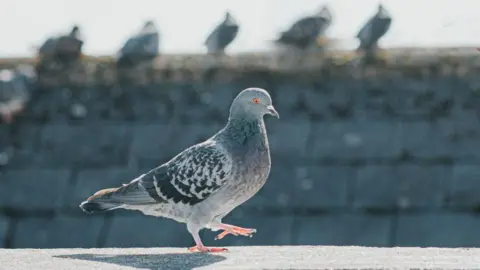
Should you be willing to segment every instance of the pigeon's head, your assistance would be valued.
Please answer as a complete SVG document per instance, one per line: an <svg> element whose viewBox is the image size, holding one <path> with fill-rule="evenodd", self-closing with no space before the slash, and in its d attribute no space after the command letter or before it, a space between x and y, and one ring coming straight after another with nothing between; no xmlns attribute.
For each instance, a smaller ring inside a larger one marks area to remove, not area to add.
<svg viewBox="0 0 480 270"><path fill-rule="evenodd" d="M262 118L266 114L278 117L279 119L279 115L272 104L272 100L269 94L266 90L259 88L248 88L241 91L234 100L231 106L230 111L230 118L250 118L257 119Z"/></svg>
<svg viewBox="0 0 480 270"><path fill-rule="evenodd" d="M377 17L384 18L389 18L390 16L388 12L382 4L379 4L378 7L377 13Z"/></svg>
<svg viewBox="0 0 480 270"><path fill-rule="evenodd" d="M326 21L331 21L332 19L332 15L328 7L327 6L323 6L318 12L316 15L317 17L322 18Z"/></svg>
<svg viewBox="0 0 480 270"><path fill-rule="evenodd" d="M235 19L230 12L231 11L226 11L225 13L224 24L227 25L236 25L237 23Z"/></svg>
<svg viewBox="0 0 480 270"><path fill-rule="evenodd" d="M74 25L71 30L70 35L71 37L75 37L79 36L80 29L78 25Z"/></svg>
<svg viewBox="0 0 480 270"><path fill-rule="evenodd" d="M144 24L140 32L140 34L155 33L157 33L157 28L155 22L152 20L147 20Z"/></svg>

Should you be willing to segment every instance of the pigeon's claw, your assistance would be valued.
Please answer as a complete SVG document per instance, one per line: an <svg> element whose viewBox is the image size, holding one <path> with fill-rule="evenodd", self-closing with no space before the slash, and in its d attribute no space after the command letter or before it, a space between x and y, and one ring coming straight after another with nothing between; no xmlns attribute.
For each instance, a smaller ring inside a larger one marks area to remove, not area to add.
<svg viewBox="0 0 480 270"><path fill-rule="evenodd" d="M226 227L222 228L224 231L215 237L215 240L219 240L230 234L235 235L235 236L240 235L250 237L252 237L254 232L255 233L256 233L256 229L250 228L244 228L236 226L228 225L223 225Z"/></svg>
<svg viewBox="0 0 480 270"><path fill-rule="evenodd" d="M209 252L213 253L218 252L224 252L228 251L228 249L219 247L212 247L198 246L194 246L188 249L191 252L205 252L203 253Z"/></svg>

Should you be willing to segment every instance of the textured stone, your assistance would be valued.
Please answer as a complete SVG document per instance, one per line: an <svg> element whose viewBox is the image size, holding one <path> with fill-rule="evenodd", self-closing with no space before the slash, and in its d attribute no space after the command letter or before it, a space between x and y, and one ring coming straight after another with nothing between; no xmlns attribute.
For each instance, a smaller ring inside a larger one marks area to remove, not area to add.
<svg viewBox="0 0 480 270"><path fill-rule="evenodd" d="M106 105L104 109L97 108L97 104L94 99L90 99L92 103L92 113L101 116L105 119L112 120L149 120L157 122L169 122L173 105L168 98L168 85L159 86L155 86L142 87L124 87L114 88L101 99L105 101ZM98 93L103 91L94 91Z"/></svg>
<svg viewBox="0 0 480 270"><path fill-rule="evenodd" d="M303 166L289 163L285 164L280 164L272 167L272 172L265 186L250 200L245 204L260 209L268 208L273 209L277 208L286 209L292 208L297 209L326 209L334 207L346 207L348 200L348 185L353 183L355 175L355 170L347 166Z"/></svg>
<svg viewBox="0 0 480 270"><path fill-rule="evenodd" d="M1 125L0 130L1 130L0 141L0 152L5 151L9 154L9 161L6 167L9 169L30 168L34 166L37 160L42 158L42 154L39 150L40 134L42 126L33 124L31 125L18 125L15 124L11 125Z"/></svg>
<svg viewBox="0 0 480 270"><path fill-rule="evenodd" d="M132 148L132 157L135 158L141 168L151 168L163 164L185 149L195 144L207 139L215 134L223 126L219 124L202 125L198 124L194 125L188 125L175 125L171 126L157 125L146 126L138 130L135 136Z"/></svg>
<svg viewBox="0 0 480 270"><path fill-rule="evenodd" d="M69 191L69 195L66 199L66 205L71 208L74 208L76 212L82 212L78 205L96 192L102 189L121 186L124 183L128 183L135 178L141 175L143 172L139 170L116 168L112 168L110 169L97 169L83 170L78 173L75 183L71 186L71 190Z"/></svg>
<svg viewBox="0 0 480 270"><path fill-rule="evenodd" d="M359 170L356 184L354 187L354 206L361 208L379 209L408 208L416 208L437 209L443 206L450 184L450 179L451 171L449 167L435 166L400 165L398 166L367 166Z"/></svg>
<svg viewBox="0 0 480 270"><path fill-rule="evenodd" d="M66 192L70 176L69 170L33 170L12 171L8 171L4 173L0 173L0 206L18 210L55 210L60 207L64 196L68 195Z"/></svg>
<svg viewBox="0 0 480 270"><path fill-rule="evenodd" d="M308 115L308 112L305 111L305 106L304 99L301 94L302 88L295 84L284 82L277 87L275 92L272 96L273 101L275 107L281 116L282 121L294 119L300 117L304 117Z"/></svg>
<svg viewBox="0 0 480 270"><path fill-rule="evenodd" d="M390 232L392 228L392 222L393 216L377 216L362 214L331 214L308 217L297 217L295 223L295 237L294 244L301 245L361 245L382 247L391 246L390 239Z"/></svg>
<svg viewBox="0 0 480 270"><path fill-rule="evenodd" d="M134 130L133 140L130 152L133 160L143 167L144 166L148 167L158 165L166 161L171 157L168 150L175 143L174 130L175 130L174 125L158 124L148 124L144 125L137 125Z"/></svg>
<svg viewBox="0 0 480 270"><path fill-rule="evenodd" d="M176 126L174 132L175 136L173 141L165 151L170 158L172 158L180 152L189 147L193 145L201 142L208 139L216 133L224 126L226 122L222 124L217 123L217 124L202 125L198 124L186 125L180 125Z"/></svg>
<svg viewBox="0 0 480 270"><path fill-rule="evenodd" d="M274 162L280 160L284 161L287 160L297 160L306 158L306 153L310 135L310 122L306 119L298 119L294 121L280 121L277 119L266 119L266 126L268 134L270 146L272 156L279 158L271 161ZM270 116L265 118L271 118Z"/></svg>
<svg viewBox="0 0 480 270"><path fill-rule="evenodd" d="M296 195L295 199L291 204L300 208L327 208L346 207L349 202L349 192L350 186L354 184L356 175L356 171L353 167L345 166L304 166L296 168L295 173L294 191Z"/></svg>
<svg viewBox="0 0 480 270"><path fill-rule="evenodd" d="M450 166L441 166L437 165L433 166L411 165L405 165L396 167L398 169L393 172L393 178L399 178L396 180L397 189L397 203L400 208L405 209L410 209L408 208L435 210L441 209L445 204L446 199L451 182L451 177L452 171Z"/></svg>
<svg viewBox="0 0 480 270"><path fill-rule="evenodd" d="M169 219L152 217L144 215L139 212L131 212L127 213L121 213L125 215L116 215L113 219L106 240L106 247L186 247L193 245L193 239L188 232L185 224L182 224ZM124 212L123 210L116 210Z"/></svg>
<svg viewBox="0 0 480 270"><path fill-rule="evenodd" d="M315 159L352 159L356 160L361 159L376 159L383 158L391 159L396 158L399 154L398 135L398 126L396 122L365 122L344 121L340 122L326 122L317 124L313 129L313 143L311 151L311 156Z"/></svg>
<svg viewBox="0 0 480 270"><path fill-rule="evenodd" d="M453 168L452 186L448 196L449 205L458 208L479 209L480 205L480 198L479 194L480 186L480 166L476 165L455 165Z"/></svg>
<svg viewBox="0 0 480 270"><path fill-rule="evenodd" d="M120 85L112 86L46 88L33 98L26 112L10 125L0 124L0 152L7 150L10 163L0 168L0 210L16 217L10 228L18 235L25 233L24 246L35 245L34 226L74 228L75 224L51 219L52 212L62 205L69 207L61 210L86 219L106 217L87 217L78 207L79 203L97 190L125 183L149 169L162 164L184 149L213 135L227 120L229 107L235 95L245 87L260 86L270 91L281 119L266 117L273 165L269 181L253 198L226 217L225 221L242 226L258 228L258 232L252 239L228 236L221 242L211 242L215 233L202 231L205 241L215 245L291 243L298 233L306 243L350 243L384 245L384 220L400 210L417 213L433 224L436 215L449 215L446 211L477 212L479 206L477 168L480 154L480 106L479 81L474 72L467 76L421 75L426 70L405 68L397 71L381 69L375 74L358 74L357 69L303 74L303 78L311 77L314 81L265 72L221 82L213 80L203 82L163 82L147 86ZM106 233L94 245L110 241L111 245L163 246L169 244L183 247L194 244L184 225L162 219L124 215L124 210L117 210L111 223L118 240L107 239L110 219L105 226ZM464 221L450 224L430 238L437 243L452 244L450 232L462 230L466 218L459 218ZM86 108L86 116L74 119L71 112L73 103ZM362 216L367 211L387 211L384 216ZM283 229L284 224L290 228L292 213L297 215L292 229ZM373 223L379 220L380 235L376 235ZM138 244L134 237L124 237L132 232L139 233ZM365 235L358 229L367 226ZM470 245L480 245L471 240ZM15 244L9 237L8 244Z"/></svg>
<svg viewBox="0 0 480 270"><path fill-rule="evenodd" d="M126 125L102 125L80 126L52 125L45 127L42 133L42 142L41 146L42 154L42 159L38 161L42 166L59 167L69 167L73 166L90 167L118 166L127 165L131 140L131 134L132 130Z"/></svg>
<svg viewBox="0 0 480 270"><path fill-rule="evenodd" d="M221 84L217 85L212 88L207 88L201 85L186 84L188 85L183 85L174 91L170 91L170 97L175 105L173 108L173 114L176 118L176 122L187 123L196 123L209 124L213 123L220 124L226 123L229 115L229 108L235 96L241 89L235 89L231 86Z"/></svg>
<svg viewBox="0 0 480 270"><path fill-rule="evenodd" d="M461 160L479 160L480 154L475 149L480 146L479 142L480 136L480 129L478 126L478 118L464 115L454 119L447 119L434 122L419 122L415 123L407 122L403 122L400 126L400 143L403 151L406 151L410 155L416 157L434 159L446 162L451 162L456 159Z"/></svg>
<svg viewBox="0 0 480 270"><path fill-rule="evenodd" d="M480 225L480 215L476 214L462 213L428 213L424 214L402 214L398 219L398 228L396 232L396 237L395 246L402 246L437 247L449 247L453 248L464 247L476 247L480 246L480 239L475 237L478 233L478 229Z"/></svg>
<svg viewBox="0 0 480 270"><path fill-rule="evenodd" d="M443 127L437 122L404 122L400 124L400 137L399 142L403 152L410 156L421 158L443 158L449 159L453 158L453 154L449 149L447 140L446 140Z"/></svg>
<svg viewBox="0 0 480 270"><path fill-rule="evenodd" d="M0 215L0 248L4 248L6 244L6 240L8 236L7 233L8 233L9 225L9 220L7 217L3 216Z"/></svg>
<svg viewBox="0 0 480 270"><path fill-rule="evenodd" d="M13 248L66 248L81 247L86 248L97 247L99 237L104 221L104 217L89 216L88 218L84 217L78 217L58 216L53 219L46 217L30 217L19 220L16 226L13 244Z"/></svg>
<svg viewBox="0 0 480 270"><path fill-rule="evenodd" d="M170 106L168 96L163 90L169 86L160 87L161 89L154 87L131 86L127 87L116 86L112 87L97 87L78 89L60 88L42 92L40 96L31 105L27 113L28 121L56 123L65 123L74 121L71 117L70 109L73 104L80 104L85 107L87 113L83 118L75 121L94 122L107 120L111 121L148 120L164 121L168 119L170 115Z"/></svg>

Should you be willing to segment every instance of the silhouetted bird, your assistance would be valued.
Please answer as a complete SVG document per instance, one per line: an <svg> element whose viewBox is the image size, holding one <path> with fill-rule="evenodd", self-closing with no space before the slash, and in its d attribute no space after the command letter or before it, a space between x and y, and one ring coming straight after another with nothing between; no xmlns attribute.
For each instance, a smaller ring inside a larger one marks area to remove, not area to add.
<svg viewBox="0 0 480 270"><path fill-rule="evenodd" d="M282 32L280 37L276 41L277 43L292 46L304 50L310 46L316 43L318 37L324 35L325 32L332 23L332 17L331 13L327 7L323 7L318 13L312 16L305 17L295 22L291 28L284 32Z"/></svg>
<svg viewBox="0 0 480 270"><path fill-rule="evenodd" d="M370 55L374 55L378 47L378 42L381 37L386 34L390 27L392 19L389 14L381 4L379 4L377 13L371 18L367 22L358 33L356 37L359 39L360 43L359 47L357 48L357 52L364 52Z"/></svg>
<svg viewBox="0 0 480 270"><path fill-rule="evenodd" d="M117 65L123 67L130 66L134 66L142 62L152 60L159 55L159 32L157 27L153 21L149 20L144 25L141 30L132 37L128 39L124 45L120 50L117 55Z"/></svg>
<svg viewBox="0 0 480 270"><path fill-rule="evenodd" d="M207 48L207 52L210 54L224 53L225 48L235 39L238 33L239 29L239 25L230 13L231 12L226 12L224 21L217 26L207 38L204 44Z"/></svg>
<svg viewBox="0 0 480 270"><path fill-rule="evenodd" d="M11 123L15 115L23 111L24 107L31 97L31 92L33 89L36 76L32 68L25 66L18 66L15 70L9 69L0 70L0 112L3 122L7 123Z"/></svg>
<svg viewBox="0 0 480 270"><path fill-rule="evenodd" d="M81 35L79 27L76 25L74 25L70 33L66 35L62 35L55 37L51 37L46 40L39 49L38 53L42 60L56 60L62 63L71 62L78 60L82 55L82 49L84 41Z"/></svg>

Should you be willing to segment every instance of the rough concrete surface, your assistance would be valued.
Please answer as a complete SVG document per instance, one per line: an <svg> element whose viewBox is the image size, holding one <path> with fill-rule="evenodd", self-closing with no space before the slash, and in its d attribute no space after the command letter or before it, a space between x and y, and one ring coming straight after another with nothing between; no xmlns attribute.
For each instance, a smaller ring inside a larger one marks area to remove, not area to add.
<svg viewBox="0 0 480 270"><path fill-rule="evenodd" d="M145 248L123 249L110 248L104 249L6 249L0 250L0 269L100 269L104 270L113 269L276 269L415 269L480 269L480 249L466 248L381 248L350 246L339 247L327 246L256 246L254 247L231 247L229 252L209 254L191 253L182 248Z"/></svg>

